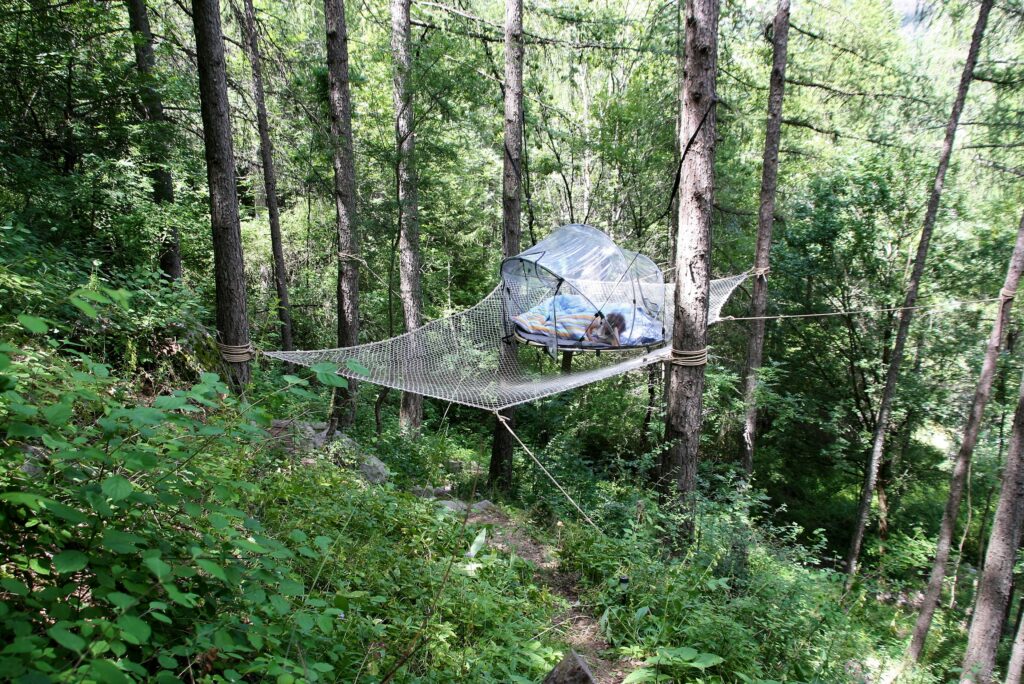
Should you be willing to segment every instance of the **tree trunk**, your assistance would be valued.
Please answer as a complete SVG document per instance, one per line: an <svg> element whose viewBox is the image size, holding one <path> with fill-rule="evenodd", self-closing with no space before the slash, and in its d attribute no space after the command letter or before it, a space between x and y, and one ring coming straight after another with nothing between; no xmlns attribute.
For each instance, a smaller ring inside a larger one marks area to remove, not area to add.
<svg viewBox="0 0 1024 684"><path fill-rule="evenodd" d="M521 170L523 118L523 68L524 54L522 0L507 0L505 19L504 133L503 178L503 219L502 252L505 259L521 252ZM513 438L502 422L496 420L489 471L489 486L506 491L511 487L513 447ZM517 350L514 343L501 343L499 347L499 368L513 367L518 363ZM511 427L514 423L514 407L501 412Z"/></svg>
<svg viewBox="0 0 1024 684"><path fill-rule="evenodd" d="M407 332L419 328L422 322L421 298L417 176L415 162L415 141L411 76L412 66L410 0L391 0L391 46L394 63L393 78L393 97L396 115L395 124L397 155L396 167L397 199L399 215L399 261L400 295L402 300L405 328ZM400 425L403 430L417 430L422 422L422 397L405 391L401 398ZM426 354L426 349L415 349L412 354Z"/></svg>
<svg viewBox="0 0 1024 684"><path fill-rule="evenodd" d="M159 129L166 123L161 97L153 82L155 63L152 34L145 0L127 0L130 29L133 35L136 66L143 84L140 94L145 119ZM165 131L157 130L149 135L153 142L149 173L153 186L153 199L156 204L174 203L173 179L167 166L168 150ZM182 273L178 228L172 221L166 234L161 237L159 260L161 270L166 277L172 280L180 280Z"/></svg>
<svg viewBox="0 0 1024 684"><path fill-rule="evenodd" d="M1004 684L1021 684L1022 680L1022 671L1024 671L1024 621L1018 619L1018 624L1005 677Z"/></svg>
<svg viewBox="0 0 1024 684"><path fill-rule="evenodd" d="M885 384L876 419L870 455L868 461L852 538L846 559L846 571L851 581L857 570L857 565L870 510L893 402L906 342L914 311L911 307L915 305L941 197L958 125L976 64L992 0L982 0L969 51L945 133L945 137L928 203L914 264L899 319L897 334L888 365Z"/></svg>
<svg viewBox="0 0 1024 684"><path fill-rule="evenodd" d="M775 208L779 151L788 42L790 0L779 0L777 12L773 24L773 62L770 80L765 144L764 149L753 288L751 308L751 331L748 343L744 374L743 396L745 401L745 415L741 449L741 464L748 478L752 475L756 433L757 409L755 398L758 371L761 366L766 327L767 277Z"/></svg>
<svg viewBox="0 0 1024 684"><path fill-rule="evenodd" d="M962 668L962 681L984 683L991 682L997 648L1002 632L1006 609L1012 589L1013 569L1019 544L1024 493L1024 400L1024 377L1022 379L1007 458L1003 473L1000 494L994 518L983 570L980 577L976 602L968 635L968 642Z"/></svg>
<svg viewBox="0 0 1024 684"><path fill-rule="evenodd" d="M218 0L192 0L192 17L195 31L201 107L213 240L216 298L216 314L218 337L231 379L237 388L249 383L251 358L247 309L245 272L242 248L224 50Z"/></svg>
<svg viewBox="0 0 1024 684"><path fill-rule="evenodd" d="M662 482L675 481L677 496L685 499L695 488L702 415L702 395L706 369L700 360L707 343L707 317L708 313L715 140L716 130L715 117L719 0L685 0L685 67L682 81L683 119L680 140L681 153L692 136L694 142L683 160L679 190L679 229L677 237L673 354L690 357L674 359L669 366L667 391L666 439L667 445L662 464Z"/></svg>
<svg viewBox="0 0 1024 684"><path fill-rule="evenodd" d="M1012 306L1012 298L1018 286L1024 266L1024 215L1022 217L1001 293L1000 307L990 334L975 394L967 419L961 444L955 460L950 482L950 489L939 532L935 558L907 656L908 662L917 662L920 658L935 610L939 601L964 488L969 471L972 456L981 428L984 411L990 397L1003 336L1009 324Z"/></svg>
<svg viewBox="0 0 1024 684"><path fill-rule="evenodd" d="M330 133L333 152L334 198L336 213L337 253L337 341L339 348L358 345L359 319L359 266L360 252L356 222L356 180L351 115L352 108L350 89L348 39L344 0L325 0L329 107L331 123ZM356 409L356 383L350 379L347 388L340 388L334 407L331 423L333 427L348 427L354 422Z"/></svg>
<svg viewBox="0 0 1024 684"><path fill-rule="evenodd" d="M253 82L253 93L256 109L264 183L269 220L276 292L278 303L277 307L280 324L280 342L283 350L294 349L291 316L287 285L287 274L281 233L279 209L277 198L275 166L264 92L261 55L258 38L253 0L244 0L244 14L239 18L244 30L244 44L251 67Z"/></svg>

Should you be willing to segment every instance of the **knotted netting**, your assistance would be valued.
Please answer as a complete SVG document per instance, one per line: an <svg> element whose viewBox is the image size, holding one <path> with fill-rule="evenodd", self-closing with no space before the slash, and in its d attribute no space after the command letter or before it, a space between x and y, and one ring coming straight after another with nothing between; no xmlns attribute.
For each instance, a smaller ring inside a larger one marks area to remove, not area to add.
<svg viewBox="0 0 1024 684"><path fill-rule="evenodd" d="M336 365L339 376L491 411L499 410L552 395L658 363L669 359L673 317L665 314L662 341L645 346L627 346L575 353L570 364L554 360L540 348L516 342L508 333L509 318L507 294L501 284L476 305L464 311L427 323L418 329L393 338L345 348L304 351L273 351L265 355L298 365L312 366L326 361ZM722 307L747 274L710 281L708 324L719 321ZM663 303L659 310L672 312L674 296L673 283L646 283L644 297ZM516 295L526 298L516 306L525 312L543 303L548 295L541 288L525 289ZM500 357L514 356L512 364Z"/></svg>

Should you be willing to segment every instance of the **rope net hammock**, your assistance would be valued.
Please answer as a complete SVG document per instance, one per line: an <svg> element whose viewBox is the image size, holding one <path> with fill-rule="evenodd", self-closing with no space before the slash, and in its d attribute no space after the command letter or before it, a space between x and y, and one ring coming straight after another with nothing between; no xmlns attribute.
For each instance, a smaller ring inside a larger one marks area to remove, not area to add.
<svg viewBox="0 0 1024 684"><path fill-rule="evenodd" d="M674 284L664 282L660 271L649 258L617 247L604 233L588 226L565 226L525 252L502 263L502 282L475 307L428 323L415 330L390 339L344 348L303 351L272 351L265 355L298 365L334 364L340 376L494 412L671 359L673 350L664 343L671 339ZM723 305L748 274L710 281L708 324L720 320ZM581 352L565 364L552 361L561 353Z"/></svg>

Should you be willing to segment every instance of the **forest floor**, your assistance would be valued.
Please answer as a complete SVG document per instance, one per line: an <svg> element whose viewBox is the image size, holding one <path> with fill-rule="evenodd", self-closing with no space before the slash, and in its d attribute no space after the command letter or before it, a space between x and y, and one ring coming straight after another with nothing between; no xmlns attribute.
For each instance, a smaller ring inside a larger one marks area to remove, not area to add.
<svg viewBox="0 0 1024 684"><path fill-rule="evenodd" d="M548 587L552 593L566 601L568 608L553 619L550 629L558 632L565 643L578 653L587 663L597 684L620 684L629 673L640 665L640 661L618 660L608 657L609 644L602 637L598 621L580 601L577 585L578 577L560 568L554 548L535 539L524 525L511 518L497 507L492 507L485 511L472 514L468 522L490 526L488 543L505 553L513 553L530 562L536 567L534 578L538 584Z"/></svg>

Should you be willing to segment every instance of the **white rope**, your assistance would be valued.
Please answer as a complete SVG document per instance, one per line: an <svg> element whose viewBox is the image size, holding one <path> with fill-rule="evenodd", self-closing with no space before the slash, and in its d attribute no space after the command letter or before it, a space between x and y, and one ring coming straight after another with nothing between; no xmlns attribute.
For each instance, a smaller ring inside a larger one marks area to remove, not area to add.
<svg viewBox="0 0 1024 684"><path fill-rule="evenodd" d="M512 428L507 419L498 412L494 412L496 418L508 431L513 437L519 445L531 458L534 462L560 491L565 497L576 509L585 520L598 532L603 534L602 530L596 525L580 506L538 459L529 448L525 445Z"/></svg>
<svg viewBox="0 0 1024 684"><path fill-rule="evenodd" d="M726 316L719 318L718 321L772 320L810 318L894 312L950 307L955 307L989 303L1006 299L1012 299L1013 295L1009 294L1005 291L1001 291L999 296L973 300L957 301L910 306L887 307L852 310L797 314L783 314L760 316L756 317Z"/></svg>
<svg viewBox="0 0 1024 684"><path fill-rule="evenodd" d="M242 363L250 361L256 357L256 351L251 342L247 342L241 345L230 345L222 343L218 341L217 346L224 361L228 363Z"/></svg>
<svg viewBox="0 0 1024 684"><path fill-rule="evenodd" d="M670 362L672 365L681 366L694 367L706 365L708 361L708 348L697 350L687 351L672 349Z"/></svg>

